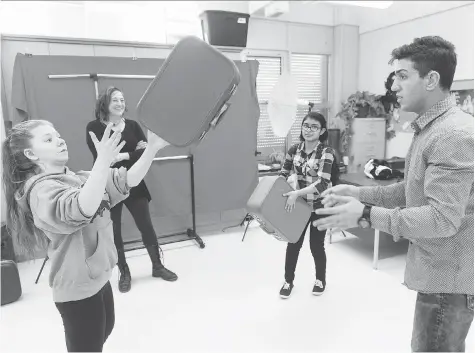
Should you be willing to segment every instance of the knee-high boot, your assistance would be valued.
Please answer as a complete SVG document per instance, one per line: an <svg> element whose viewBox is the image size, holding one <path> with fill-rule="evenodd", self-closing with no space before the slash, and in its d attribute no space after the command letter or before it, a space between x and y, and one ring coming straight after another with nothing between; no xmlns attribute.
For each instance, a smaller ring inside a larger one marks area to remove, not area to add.
<svg viewBox="0 0 475 353"><path fill-rule="evenodd" d="M152 277L160 277L167 281L176 281L178 277L176 274L169 270L164 267L161 261L160 254L160 250L158 244L154 245L146 246L148 252L152 263Z"/></svg>

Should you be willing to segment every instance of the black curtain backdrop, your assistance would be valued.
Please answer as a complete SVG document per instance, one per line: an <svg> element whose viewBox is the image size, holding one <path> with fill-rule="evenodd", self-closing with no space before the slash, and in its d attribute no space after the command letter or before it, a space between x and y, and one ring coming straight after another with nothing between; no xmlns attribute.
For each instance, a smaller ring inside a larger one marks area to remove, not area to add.
<svg viewBox="0 0 475 353"><path fill-rule="evenodd" d="M68 166L74 171L92 169L92 156L86 145L86 124L94 118L95 89L93 80L89 78L50 79L47 75L89 74L156 75L164 59L138 59L111 57L59 56L28 56L17 54L14 67L12 95L12 104L14 108L13 124L26 119L44 119L52 122L68 144L70 160ZM195 161L195 189L197 214L242 209L258 182L257 162L254 155L257 144L257 129L259 109L256 91L257 61L235 62L241 74L241 80L235 95L230 99L231 107L216 128L210 132L200 144L191 148L177 148L170 146L159 152L158 157L184 155L193 153ZM145 180L152 195L153 216L159 218L181 216L191 219L191 188L189 162L184 160L154 162ZM112 84L124 92L128 110L127 115L128 119L135 119L136 104L152 80L146 79L111 79L99 78L99 92ZM193 104L189 102L176 102L176 104Z"/></svg>

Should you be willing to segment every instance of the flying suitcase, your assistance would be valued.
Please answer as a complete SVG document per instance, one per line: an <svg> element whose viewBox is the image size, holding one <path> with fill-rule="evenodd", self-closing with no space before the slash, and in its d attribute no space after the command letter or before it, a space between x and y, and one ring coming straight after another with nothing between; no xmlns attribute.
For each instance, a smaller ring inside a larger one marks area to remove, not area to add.
<svg viewBox="0 0 475 353"><path fill-rule="evenodd" d="M215 127L229 107L229 100L234 93L240 81L240 73L235 63L219 51L205 42L195 37L189 36L179 41L160 68L158 72L138 103L137 110L138 120L143 123L146 128L152 131L176 147L186 147L202 140L211 127Z"/></svg>
<svg viewBox="0 0 475 353"><path fill-rule="evenodd" d="M299 239L305 228L310 218L312 210L305 200L300 197L296 200L295 207L292 212L288 212L284 209L288 198L281 195L293 190L292 188L284 178L277 176L264 176L261 180L249 199L247 203L247 210L259 223L261 228L267 233L272 235L279 240L292 243L296 243Z"/></svg>
<svg viewBox="0 0 475 353"><path fill-rule="evenodd" d="M14 302L20 298L22 294L21 284L18 269L16 263L10 260L1 260L1 305L8 304Z"/></svg>

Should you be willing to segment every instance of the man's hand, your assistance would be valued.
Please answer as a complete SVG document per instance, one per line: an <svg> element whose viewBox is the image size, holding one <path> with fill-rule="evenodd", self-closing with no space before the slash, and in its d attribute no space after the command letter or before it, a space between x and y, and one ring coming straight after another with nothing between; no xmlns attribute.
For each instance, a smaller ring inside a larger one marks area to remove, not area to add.
<svg viewBox="0 0 475 353"><path fill-rule="evenodd" d="M348 196L329 195L321 202L324 204L324 208L318 209L313 212L319 215L328 215L328 217L319 219L313 222L313 226L318 228L320 230L324 230L332 228L344 230L350 228L358 227L358 220L362 217L364 205L355 198Z"/></svg>
<svg viewBox="0 0 475 353"><path fill-rule="evenodd" d="M355 186L346 184L341 184L330 188L324 191L320 196L324 197L331 194L342 196L349 196L358 199L359 197L359 188Z"/></svg>
<svg viewBox="0 0 475 353"><path fill-rule="evenodd" d="M287 202L285 206L286 211L288 212L292 212L292 211L295 207L295 203L298 197L298 195L296 191L291 191L282 195L285 197L288 197Z"/></svg>

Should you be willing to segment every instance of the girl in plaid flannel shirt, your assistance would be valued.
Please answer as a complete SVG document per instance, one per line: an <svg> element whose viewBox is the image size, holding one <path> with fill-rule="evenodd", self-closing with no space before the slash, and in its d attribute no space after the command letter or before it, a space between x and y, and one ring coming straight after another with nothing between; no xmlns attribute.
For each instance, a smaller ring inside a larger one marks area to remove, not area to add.
<svg viewBox="0 0 475 353"><path fill-rule="evenodd" d="M300 143L294 145L289 149L283 166L280 175L286 178L295 173L298 181L298 189L283 195L287 197L286 209L289 213L294 209L296 199L300 196L304 198L314 210L322 207L320 194L332 185L331 178L332 166L334 159L334 152L332 148L325 145L328 135L325 117L316 112L310 112L303 119L301 128ZM310 222L310 246L314 260L316 278L313 289L313 295L320 295L324 292L326 284L326 257L324 243L326 231L320 231L311 224L315 220L322 217L312 213L305 229L297 243L288 243L286 252L285 267L285 282L279 293L282 298L288 298L292 291L298 257L308 226Z"/></svg>

